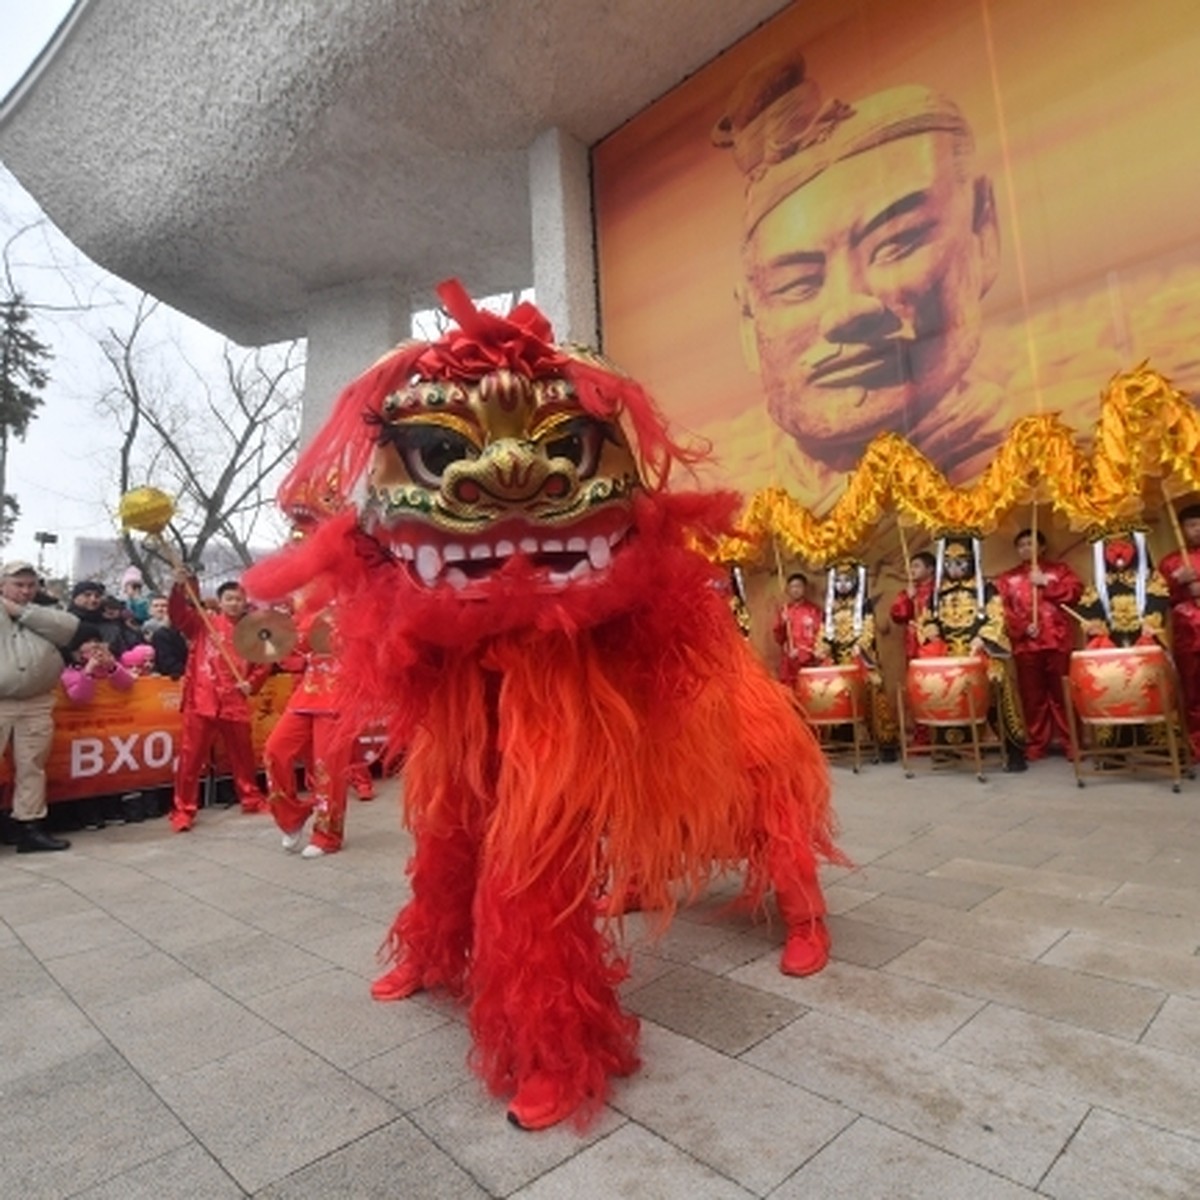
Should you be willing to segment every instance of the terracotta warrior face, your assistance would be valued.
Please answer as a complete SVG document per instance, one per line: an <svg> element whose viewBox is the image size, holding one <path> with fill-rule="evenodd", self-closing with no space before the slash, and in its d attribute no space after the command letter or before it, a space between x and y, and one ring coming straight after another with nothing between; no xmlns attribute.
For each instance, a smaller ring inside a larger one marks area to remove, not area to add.
<svg viewBox="0 0 1200 1200"><path fill-rule="evenodd" d="M363 511L365 528L408 565L415 579L428 588L446 585L463 594L477 594L513 560L532 566L541 584L553 590L603 575L632 526L632 498L641 484L635 458L619 425L585 413L565 378L531 381L509 371L498 371L475 383L416 381L388 397L385 403Z"/></svg>

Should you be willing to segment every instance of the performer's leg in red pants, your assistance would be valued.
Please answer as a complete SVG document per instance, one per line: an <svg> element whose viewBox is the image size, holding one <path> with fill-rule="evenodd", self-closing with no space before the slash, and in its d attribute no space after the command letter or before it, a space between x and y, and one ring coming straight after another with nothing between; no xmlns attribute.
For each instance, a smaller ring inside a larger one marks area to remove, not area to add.
<svg viewBox="0 0 1200 1200"><path fill-rule="evenodd" d="M463 993L473 934L473 908L480 836L461 827L433 830L419 826L414 829L415 847L408 869L413 897L398 915L387 938L393 967L372 985L372 995L379 1000L399 1000L426 988L445 987L454 994Z"/></svg>
<svg viewBox="0 0 1200 1200"><path fill-rule="evenodd" d="M1184 710L1184 718L1194 761L1200 761L1200 651L1184 651L1176 653L1176 661L1181 687Z"/></svg>
<svg viewBox="0 0 1200 1200"><path fill-rule="evenodd" d="M350 786L360 801L369 801L375 798L374 785L369 763L359 759L351 762L348 774Z"/></svg>
<svg viewBox="0 0 1200 1200"><path fill-rule="evenodd" d="M348 736L342 723L333 715L319 714L313 718L312 744L313 762L314 826L310 844L325 854L339 851L343 842L350 759L354 748L354 736Z"/></svg>
<svg viewBox="0 0 1200 1200"><path fill-rule="evenodd" d="M563 864L549 866L539 879L514 891L508 880L484 866L475 897L470 986L470 1015L478 1068L493 1094L510 1094L509 1120L525 1129L545 1128L574 1114L584 1119L609 1096L609 1077L627 1075L637 1068L638 1019L620 1011L616 988L628 971L608 936L597 929L590 897L591 872Z"/></svg>
<svg viewBox="0 0 1200 1200"><path fill-rule="evenodd" d="M787 931L787 938L779 967L783 974L805 976L817 973L828 964L831 940L824 921L827 908L818 877L816 860L811 850L799 844L791 846L777 842L771 850L770 872L776 895L776 902Z"/></svg>
<svg viewBox="0 0 1200 1200"><path fill-rule="evenodd" d="M253 749L249 720L235 720L217 719L216 724L229 758L235 787L243 811L249 813L264 811L268 805L257 783L257 766Z"/></svg>
<svg viewBox="0 0 1200 1200"><path fill-rule="evenodd" d="M311 805L301 801L297 794L295 764L308 758L312 741L313 715L286 710L271 731L264 748L264 759L269 785L268 803L271 813L282 833L291 839L302 830L312 810ZM293 842L288 849L298 848L298 843Z"/></svg>
<svg viewBox="0 0 1200 1200"><path fill-rule="evenodd" d="M1033 761L1044 757L1056 740L1067 750L1070 746L1061 681L1069 666L1069 653L1043 649L1036 653L1014 655L1019 693L1027 729L1026 759Z"/></svg>
<svg viewBox="0 0 1200 1200"><path fill-rule="evenodd" d="M217 733L217 721L192 712L183 712L176 766L172 808L170 823L175 832L191 829L197 810L201 774L207 769L213 743Z"/></svg>

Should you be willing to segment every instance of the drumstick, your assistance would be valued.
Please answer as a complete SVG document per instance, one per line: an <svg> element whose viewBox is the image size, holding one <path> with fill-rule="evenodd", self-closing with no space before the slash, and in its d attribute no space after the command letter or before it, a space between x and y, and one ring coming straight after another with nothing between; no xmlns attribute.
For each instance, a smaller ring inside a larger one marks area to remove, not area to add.
<svg viewBox="0 0 1200 1200"><path fill-rule="evenodd" d="M1083 626L1085 626L1092 623L1094 619L1085 617L1070 606L1062 603L1059 607Z"/></svg>

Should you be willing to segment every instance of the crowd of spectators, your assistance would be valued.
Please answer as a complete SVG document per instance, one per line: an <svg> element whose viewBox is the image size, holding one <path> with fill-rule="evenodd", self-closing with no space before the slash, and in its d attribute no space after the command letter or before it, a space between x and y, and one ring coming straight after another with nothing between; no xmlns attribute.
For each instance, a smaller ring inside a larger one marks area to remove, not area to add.
<svg viewBox="0 0 1200 1200"><path fill-rule="evenodd" d="M78 622L74 635L59 649L63 660L60 681L69 704L90 704L101 679L120 690L130 689L138 676L159 675L178 680L184 675L188 653L188 642L169 622L166 594L149 594L141 571L133 565L125 570L115 591L95 578L75 582L68 597L57 595L40 577L30 603L41 608L63 610ZM91 828L160 816L170 806L170 786L150 792L127 793L54 804L44 820L52 829Z"/></svg>

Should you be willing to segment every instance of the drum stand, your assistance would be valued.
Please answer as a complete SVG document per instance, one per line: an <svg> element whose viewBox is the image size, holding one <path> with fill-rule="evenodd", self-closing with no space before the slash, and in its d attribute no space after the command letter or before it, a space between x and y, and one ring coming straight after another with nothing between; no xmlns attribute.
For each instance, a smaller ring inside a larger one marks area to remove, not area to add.
<svg viewBox="0 0 1200 1200"><path fill-rule="evenodd" d="M862 735L864 715L859 709L856 696L851 695L851 719L814 719L805 712L805 720L813 730L821 747L827 758L834 760L846 754L850 755L853 773L860 773L864 749L869 743ZM849 726L850 732L849 738L835 736L837 731Z"/></svg>
<svg viewBox="0 0 1200 1200"><path fill-rule="evenodd" d="M977 780L984 783L983 752L984 746L980 736L980 726L986 727L987 713L979 714L975 711L974 698L968 691L965 695L968 712L968 722L935 722L913 721L913 729L922 728L929 730L931 739L928 744L910 743L904 696L905 689L903 685L897 688L896 702L902 767L907 778L913 778L915 773L910 762L910 756L929 755L934 769L939 765L938 758L973 762ZM969 733L969 743L958 745L945 743L935 744L932 739L938 728L964 728L964 723Z"/></svg>
<svg viewBox="0 0 1200 1200"><path fill-rule="evenodd" d="M1141 767L1169 770L1173 792L1180 793L1183 773L1194 779L1189 742L1180 717L1183 708L1177 701L1178 682L1172 665L1169 675L1161 672L1156 679L1161 716L1148 716L1138 720L1100 720L1084 718L1076 711L1069 677L1063 676L1064 701L1077 787L1085 787L1085 775L1094 776L1113 773L1134 774ZM1130 742L1124 745L1099 745L1095 733L1101 727L1129 730ZM1136 734L1159 725L1163 726L1165 750L1160 747L1137 743ZM1085 757L1091 765L1085 773L1083 766Z"/></svg>

